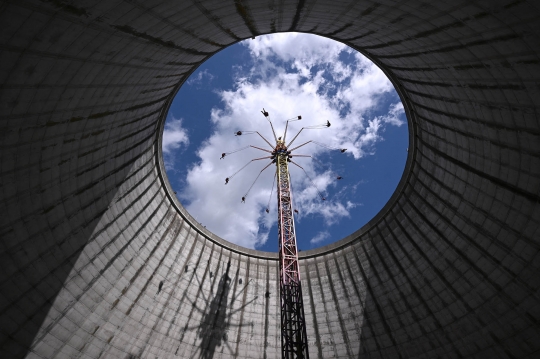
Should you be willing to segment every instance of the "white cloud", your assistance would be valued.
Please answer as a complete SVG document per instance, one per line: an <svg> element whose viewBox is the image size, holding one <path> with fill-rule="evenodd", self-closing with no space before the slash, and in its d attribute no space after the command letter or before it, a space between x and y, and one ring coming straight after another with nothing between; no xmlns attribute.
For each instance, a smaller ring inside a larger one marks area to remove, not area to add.
<svg viewBox="0 0 540 359"><path fill-rule="evenodd" d="M164 161L166 169L173 169L173 165L175 156L175 150L178 150L182 145L187 146L189 143L189 139L186 131L182 125L182 119L177 119L173 117L172 119L166 121L162 141L162 149L164 156Z"/></svg>
<svg viewBox="0 0 540 359"><path fill-rule="evenodd" d="M310 244L315 245L313 244L318 244L330 238L330 233L327 231L323 231L321 232L320 232L314 237L310 240Z"/></svg>
<svg viewBox="0 0 540 359"><path fill-rule="evenodd" d="M213 81L214 76L213 75L209 73L207 69L203 70L205 71L198 71L196 75L189 78L187 82L188 85L192 85L199 86L202 84L205 79L209 82Z"/></svg>
<svg viewBox="0 0 540 359"><path fill-rule="evenodd" d="M351 209L357 207L357 204L354 203L350 201L346 201L346 207L347 209Z"/></svg>
<svg viewBox="0 0 540 359"><path fill-rule="evenodd" d="M400 126L404 124L406 122L401 118L399 116L404 114L404 110L402 102L398 102L391 105L387 114L383 116L381 116L382 121L396 126Z"/></svg>
<svg viewBox="0 0 540 359"><path fill-rule="evenodd" d="M215 130L197 151L201 161L189 169L181 197L190 213L211 231L232 242L252 249L265 243L270 229L276 222L276 192L270 197L275 166L271 165L260 177L249 193L244 204L241 200L256 177L269 160L254 161L225 185L225 180L252 159L270 154L251 148L227 156L221 160L221 154L252 145L271 149L257 134L234 136L235 131L259 131L273 144L273 136L268 122L260 112L264 107L269 113L278 136L283 133L286 119L301 115L302 121L290 122L287 136L288 143L302 127L331 122L331 128L304 130L296 140L295 146L312 139L332 147L349 149L345 154L358 159L374 151L373 145L381 139L381 130L387 125L401 125L399 117L403 110L399 103L391 106L385 115L373 117L370 113L380 109L382 96L392 90L392 86L381 70L364 57L342 44L317 36L294 33L264 36L245 42L253 59L254 65L238 75L233 89L220 92L223 108L214 108L210 114ZM302 170L291 164L290 168L292 181L294 206L298 211L296 218L299 223L307 216L320 216L328 226L338 223L341 218L349 216L349 211L357 205L349 201L329 200L323 201ZM336 184L335 174L329 169L321 169L308 159L292 159L303 167L322 193ZM165 131L176 134L166 152L164 139L164 153L187 142L187 135L181 128L181 122L177 122L178 127L166 127ZM316 156L327 150L312 143L294 152ZM321 235L314 243L326 239ZM269 214L265 212L270 199ZM342 61L342 57L348 57L350 61Z"/></svg>

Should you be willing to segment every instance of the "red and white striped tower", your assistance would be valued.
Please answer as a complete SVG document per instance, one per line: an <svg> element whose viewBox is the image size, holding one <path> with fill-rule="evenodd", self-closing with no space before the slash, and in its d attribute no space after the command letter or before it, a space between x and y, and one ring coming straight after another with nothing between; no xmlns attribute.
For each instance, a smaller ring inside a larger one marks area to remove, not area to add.
<svg viewBox="0 0 540 359"><path fill-rule="evenodd" d="M292 203L292 197L288 165L290 155L283 141L278 140L275 150L276 164L278 211L278 225L280 274L281 322L282 359L305 358L309 359L302 292L300 278L295 230Z"/></svg>
<svg viewBox="0 0 540 359"><path fill-rule="evenodd" d="M233 174L225 179L225 185L242 170L255 161L270 159L269 163L261 170L242 199L244 203L253 186L261 174L275 162L276 167L278 210L279 259L280 281L281 329L282 359L309 359L305 319L299 267L297 246L293 213L292 196L288 163L292 163L301 169L315 188L317 188L303 167L292 160L293 157L313 157L309 155L292 154L295 150L311 143L316 144L331 150L338 150L343 154L347 149L333 148L316 141L310 140L293 148L288 149L304 129L316 129L327 128L331 126L329 121L318 125L302 127L290 142L286 145L287 130L289 122L302 120L301 115L287 120L283 137L277 137L268 112L263 109L262 113L270 124L275 142L275 146L261 134L257 131L236 131L234 136L239 136L251 134L258 134L269 146L273 151L256 146L249 145L237 150L222 154L221 159L231 154L250 148L254 148L269 153L269 156L253 159ZM317 189L319 195L323 201L325 200L320 191ZM338 181L343 177L337 176ZM268 206L265 212L269 213Z"/></svg>

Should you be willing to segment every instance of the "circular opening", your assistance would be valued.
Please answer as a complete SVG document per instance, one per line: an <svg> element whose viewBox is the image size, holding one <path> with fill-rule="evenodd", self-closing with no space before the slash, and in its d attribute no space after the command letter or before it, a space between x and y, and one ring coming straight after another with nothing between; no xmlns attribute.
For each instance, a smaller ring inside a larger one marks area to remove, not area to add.
<svg viewBox="0 0 540 359"><path fill-rule="evenodd" d="M227 241L249 248L275 252L278 248L277 221L276 165L272 163L272 154L278 137L282 137L294 157L289 164L298 250L311 249L330 244L354 232L371 220L383 207L394 192L402 176L407 157L408 131L404 110L398 95L389 80L379 68L360 53L341 43L315 35L295 33L283 33L262 36L233 45L216 54L195 71L179 90L169 109L162 137L163 158L168 179L179 201L200 224Z"/></svg>

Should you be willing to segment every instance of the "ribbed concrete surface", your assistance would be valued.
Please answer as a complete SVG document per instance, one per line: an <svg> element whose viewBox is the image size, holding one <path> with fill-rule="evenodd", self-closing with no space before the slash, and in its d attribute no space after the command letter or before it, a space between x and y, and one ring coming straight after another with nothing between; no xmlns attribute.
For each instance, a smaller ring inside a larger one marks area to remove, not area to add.
<svg viewBox="0 0 540 359"><path fill-rule="evenodd" d="M540 354L540 230L540 55L540 6L536 0L464 1L303 1L175 1L19 0L0 3L0 107L1 237L0 358L277 358L280 346L276 255L236 248L195 225L174 200L167 183L160 178L159 132L167 107L178 87L203 60L226 46L255 35L279 31L303 31L327 36L344 42L368 55L388 73L407 107L411 133L408 167L398 190L386 208L367 226L335 245L303 254L302 266L311 358L537 358Z"/></svg>

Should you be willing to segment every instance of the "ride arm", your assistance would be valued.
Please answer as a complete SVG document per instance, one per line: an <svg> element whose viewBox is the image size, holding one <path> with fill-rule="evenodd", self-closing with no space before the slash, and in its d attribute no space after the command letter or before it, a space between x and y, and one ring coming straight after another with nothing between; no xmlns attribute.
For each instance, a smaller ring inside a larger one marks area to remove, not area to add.
<svg viewBox="0 0 540 359"><path fill-rule="evenodd" d="M289 122L298 121L302 119L302 117L300 115L295 118L289 119L288 119L286 123L286 127L284 133L283 140L284 144L286 141L286 137L287 133L288 125Z"/></svg>
<svg viewBox="0 0 540 359"><path fill-rule="evenodd" d="M272 153L272 151L267 150L256 146L250 145L248 146L250 147L264 151L270 153Z"/></svg>
<svg viewBox="0 0 540 359"><path fill-rule="evenodd" d="M271 127L274 138L277 143L277 138L272 122L271 123L270 119L267 118L268 121Z"/></svg>
<svg viewBox="0 0 540 359"><path fill-rule="evenodd" d="M322 195L322 194L318 188L307 173L303 167L299 165L295 162L291 160L291 163L302 169L302 170L308 179L311 183L312 185L317 191L320 197L323 201L327 199Z"/></svg>
<svg viewBox="0 0 540 359"><path fill-rule="evenodd" d="M272 149L274 148L270 142L263 136L257 131L255 132L269 145ZM274 135L275 137L275 134Z"/></svg>
<svg viewBox="0 0 540 359"><path fill-rule="evenodd" d="M308 141L294 148L289 150L290 151L292 152L293 151L296 149L297 149L303 146L312 142L313 142L313 140L309 140L311 141Z"/></svg>
<svg viewBox="0 0 540 359"><path fill-rule="evenodd" d="M247 163L245 165L232 175L228 177L226 177L230 180L237 174L251 163L258 160L269 159L273 156L267 156L265 157L264 157L253 159Z"/></svg>
<svg viewBox="0 0 540 359"><path fill-rule="evenodd" d="M273 163L271 162L265 166L260 172L253 182L244 196L244 198L247 197L247 196L255 183L264 170L265 170Z"/></svg>
<svg viewBox="0 0 540 359"><path fill-rule="evenodd" d="M302 127L299 131L287 146L287 148L291 145L303 130L306 127Z"/></svg>

